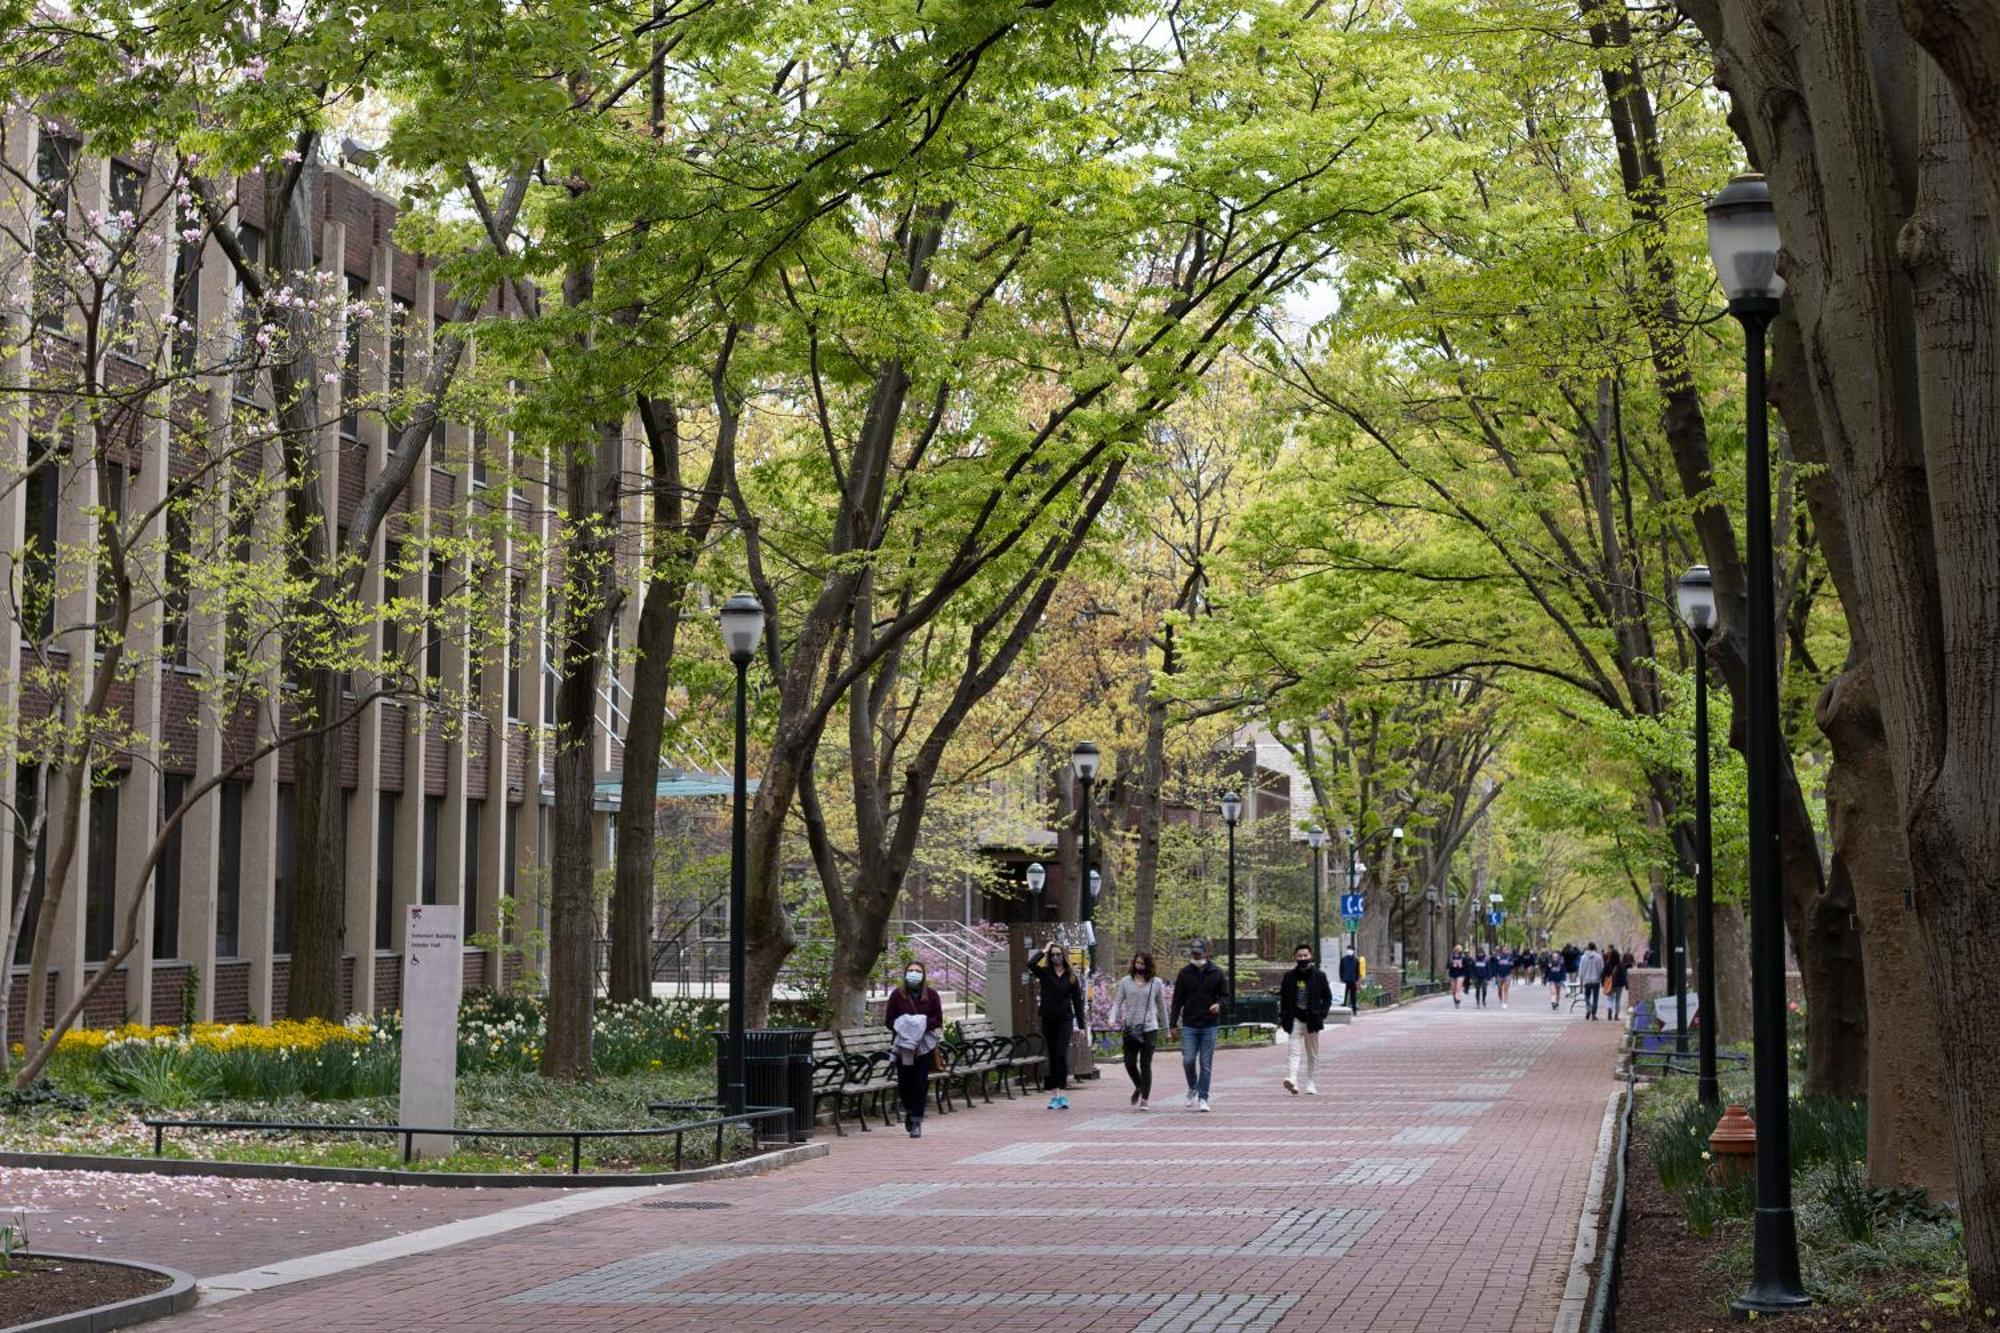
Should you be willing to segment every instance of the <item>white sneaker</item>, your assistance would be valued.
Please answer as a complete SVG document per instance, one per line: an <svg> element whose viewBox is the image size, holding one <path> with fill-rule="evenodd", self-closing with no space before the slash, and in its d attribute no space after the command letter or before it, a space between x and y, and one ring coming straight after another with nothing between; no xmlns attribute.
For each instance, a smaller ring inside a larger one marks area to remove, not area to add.
<svg viewBox="0 0 2000 1333"><path fill-rule="evenodd" d="M1199 1113L1209 1113L1212 1109L1208 1100L1205 1098L1199 1100L1198 1107Z"/></svg>
<svg viewBox="0 0 2000 1333"><path fill-rule="evenodd" d="M1289 1092L1297 1096L1299 1090L1294 1078L1289 1075L1283 1079L1283 1087Z"/></svg>
<svg viewBox="0 0 2000 1333"><path fill-rule="evenodd" d="M1500 1007L1505 1011L1508 1007L1507 1002L1502 1001Z"/></svg>
<svg viewBox="0 0 2000 1333"><path fill-rule="evenodd" d="M1193 1110L1197 1103L1198 1097L1197 1092L1191 1089L1187 1092L1185 1102L1186 1106L1189 1110Z"/></svg>
<svg viewBox="0 0 2000 1333"><path fill-rule="evenodd" d="M1146 1112L1149 1108L1149 1104L1148 1099L1142 1098L1137 1105L1140 1112Z"/></svg>
<svg viewBox="0 0 2000 1333"><path fill-rule="evenodd" d="M1316 1084L1308 1080L1303 1090L1306 1095L1310 1095L1317 1096Z"/></svg>

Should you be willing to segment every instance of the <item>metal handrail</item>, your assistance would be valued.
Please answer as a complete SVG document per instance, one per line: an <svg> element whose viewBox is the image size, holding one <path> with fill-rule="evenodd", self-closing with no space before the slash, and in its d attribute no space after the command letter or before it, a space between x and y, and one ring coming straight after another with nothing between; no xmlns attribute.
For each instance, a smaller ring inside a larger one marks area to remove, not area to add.
<svg viewBox="0 0 2000 1333"><path fill-rule="evenodd" d="M792 1138L792 1107L753 1107L742 1113L668 1125L618 1129L576 1130L526 1130L303 1122L246 1121L235 1120L144 1118L140 1121L154 1131L154 1157L162 1156L167 1129L196 1129L304 1133L383 1134L403 1136L402 1161L407 1165L414 1160L413 1140L416 1135L439 1135L460 1138L539 1139L569 1139L572 1146L571 1175L580 1175L581 1144L584 1139L612 1139L675 1136L675 1170L681 1170L687 1132L715 1129L715 1161L720 1162L725 1129L729 1124L757 1122L782 1117L785 1140Z"/></svg>

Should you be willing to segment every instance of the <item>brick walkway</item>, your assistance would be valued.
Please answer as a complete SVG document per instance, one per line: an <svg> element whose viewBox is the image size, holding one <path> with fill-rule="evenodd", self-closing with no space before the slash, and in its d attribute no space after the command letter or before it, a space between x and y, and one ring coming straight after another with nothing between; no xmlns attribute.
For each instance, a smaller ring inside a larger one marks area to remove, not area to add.
<svg viewBox="0 0 2000 1333"><path fill-rule="evenodd" d="M1284 1048L1223 1054L1212 1115L1181 1109L1177 1058L1162 1060L1161 1108L1143 1116L1127 1109L1123 1073L1114 1066L1059 1114L1034 1097L929 1120L922 1141L885 1131L839 1140L831 1157L760 1180L716 1182L610 1208L208 1306L161 1326L170 1333L575 1330L757 1329L786 1330L1114 1330L1118 1333L1180 1333L1185 1330L1378 1330L1384 1333L1549 1333L1563 1289L1610 1078L1617 1026L1557 1016L1527 998L1511 1012L1458 1010L1434 1001L1327 1032L1317 1098L1292 1097L1279 1088Z"/></svg>

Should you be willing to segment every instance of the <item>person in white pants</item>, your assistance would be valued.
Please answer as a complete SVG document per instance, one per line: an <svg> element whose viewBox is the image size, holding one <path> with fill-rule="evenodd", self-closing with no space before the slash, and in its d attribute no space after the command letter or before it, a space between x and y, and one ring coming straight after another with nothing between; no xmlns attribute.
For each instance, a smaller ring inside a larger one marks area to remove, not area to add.
<svg viewBox="0 0 2000 1333"><path fill-rule="evenodd" d="M1332 1005L1331 985L1324 972L1316 965L1310 945L1301 943L1295 951L1295 968L1285 975L1280 994L1280 1024L1290 1035L1289 1073L1282 1084L1290 1093L1316 1095L1315 1081L1319 1036Z"/></svg>

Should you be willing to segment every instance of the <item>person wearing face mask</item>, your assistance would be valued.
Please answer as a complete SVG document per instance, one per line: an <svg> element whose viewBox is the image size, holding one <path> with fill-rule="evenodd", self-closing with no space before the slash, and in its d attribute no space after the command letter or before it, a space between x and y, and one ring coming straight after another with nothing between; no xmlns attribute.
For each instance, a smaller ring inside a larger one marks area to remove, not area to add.
<svg viewBox="0 0 2000 1333"><path fill-rule="evenodd" d="M1066 948L1053 942L1030 963L1039 979L1039 1018L1046 1051L1045 1091L1052 1093L1047 1109L1067 1110L1069 1106L1066 1094L1069 1080L1069 1061L1072 1032L1087 1027L1083 991L1070 962Z"/></svg>
<svg viewBox="0 0 2000 1333"><path fill-rule="evenodd" d="M1210 961L1207 940L1195 939L1189 949L1189 961L1177 976L1171 1000L1169 1028L1180 1030L1188 1109L1205 1113L1211 1110L1209 1097L1218 1029L1231 993L1230 978Z"/></svg>
<svg viewBox="0 0 2000 1333"><path fill-rule="evenodd" d="M914 960L904 969L903 984L890 993L885 1018L893 1036L891 1051L896 1065L899 1096L904 1108L906 1130L911 1138L920 1137L928 1096L928 1082L936 1061L944 1020L939 992L928 986L925 965Z"/></svg>
<svg viewBox="0 0 2000 1333"><path fill-rule="evenodd" d="M1301 1063L1304 1065L1303 1090L1306 1095L1317 1095L1315 1080L1319 1037L1333 1000L1330 982L1324 972L1315 964L1311 947L1303 942L1295 948L1295 967L1284 979L1280 993L1280 1027L1289 1034L1291 1045L1288 1074L1282 1082L1286 1090L1296 1096L1301 1090Z"/></svg>
<svg viewBox="0 0 2000 1333"><path fill-rule="evenodd" d="M1125 1067L1133 1086L1130 1102L1140 1111L1148 1110L1152 1082L1151 1066L1154 1049L1160 1029L1166 1025L1168 1016L1165 984L1155 973L1154 959L1150 953L1142 951L1133 954L1127 977L1121 979L1115 991L1110 1013L1110 1023L1122 1027Z"/></svg>

